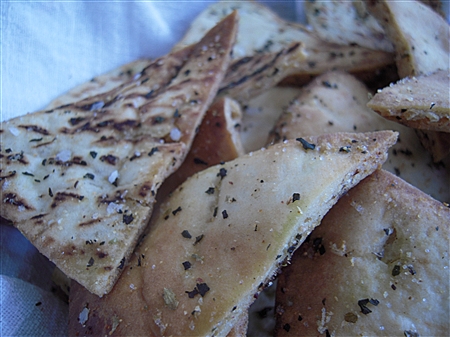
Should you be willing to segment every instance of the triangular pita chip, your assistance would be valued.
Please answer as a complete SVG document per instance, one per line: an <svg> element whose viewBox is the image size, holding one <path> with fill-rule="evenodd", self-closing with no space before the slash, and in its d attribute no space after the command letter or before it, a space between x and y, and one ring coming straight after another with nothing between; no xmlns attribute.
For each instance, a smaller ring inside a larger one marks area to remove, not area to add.
<svg viewBox="0 0 450 337"><path fill-rule="evenodd" d="M150 217L156 192L163 180L180 165L190 145L203 116L214 97L227 67L236 31L237 15L233 13L210 31L198 44L156 60L130 81L112 90L76 103L15 118L2 124L1 172L2 200L2 216L8 219L45 255L70 277L74 279L99 296L108 293L122 270Z"/></svg>
<svg viewBox="0 0 450 337"><path fill-rule="evenodd" d="M225 336L254 301L254 295L258 293L284 263L342 194L380 166L386 158L387 149L396 142L396 132L384 131L365 134L335 134L289 141L201 171L182 184L161 207L161 215L150 224L149 230L117 284L109 294L100 298L86 292L71 300L69 330L70 335L91 333L95 335L170 335ZM351 152L341 151L352 143L355 149Z"/></svg>
<svg viewBox="0 0 450 337"><path fill-rule="evenodd" d="M443 70L427 75L423 75L416 77L408 77L404 78L395 84L378 91L368 103L367 106L375 111L385 118L401 123L414 128L437 131L450 132L450 74L448 70Z"/></svg>
<svg viewBox="0 0 450 337"><path fill-rule="evenodd" d="M284 268L278 279L277 290L277 324L275 336L447 336L449 332L449 251L450 209L399 178L381 169L368 177L342 197L324 218L322 222L293 256L291 265Z"/></svg>
<svg viewBox="0 0 450 337"><path fill-rule="evenodd" d="M369 91L364 85L352 75L338 71L334 71L316 77L309 85L302 88L299 94L284 111L277 123L269 139L270 143L282 140L334 132L365 132L381 130L394 130L400 133L399 140L389 151L388 160L384 163L383 168L397 175L437 199L443 201L450 201L450 191L448 184L450 177L450 171L443 165L432 165L429 153L423 148L415 130L395 122L383 118L366 106L369 99Z"/></svg>

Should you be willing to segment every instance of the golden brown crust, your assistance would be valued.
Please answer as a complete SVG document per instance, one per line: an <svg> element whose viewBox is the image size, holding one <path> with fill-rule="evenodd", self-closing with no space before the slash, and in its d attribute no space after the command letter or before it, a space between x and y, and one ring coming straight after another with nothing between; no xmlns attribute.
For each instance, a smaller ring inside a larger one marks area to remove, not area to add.
<svg viewBox="0 0 450 337"><path fill-rule="evenodd" d="M358 335L369 335L398 336L402 335L443 336L449 333L448 310L448 299L449 295L448 276L450 209L397 177L385 171L376 171L342 197L324 218L320 226L311 233L309 241L300 247L293 257L291 264L279 275L277 293L277 321L276 336L311 335L353 336Z"/></svg>

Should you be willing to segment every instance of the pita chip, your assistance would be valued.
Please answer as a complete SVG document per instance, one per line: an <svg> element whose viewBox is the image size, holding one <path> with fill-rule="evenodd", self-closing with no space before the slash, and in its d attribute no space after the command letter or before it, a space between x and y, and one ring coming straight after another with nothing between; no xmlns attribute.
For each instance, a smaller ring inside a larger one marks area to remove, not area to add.
<svg viewBox="0 0 450 337"><path fill-rule="evenodd" d="M396 132L385 131L365 134L336 134L289 141L201 171L187 179L161 206L161 215L150 224L148 233L138 247L118 282L109 294L101 298L88 294L71 299L69 333L73 335L89 332L97 335L110 334L114 321L119 322L111 335L180 335L225 336L248 309L255 296L273 276L342 194L382 164L386 157L387 148L396 142ZM356 142L359 148L349 153L339 150ZM89 317L80 322L79 317L86 307L89 311Z"/></svg>
<svg viewBox="0 0 450 337"><path fill-rule="evenodd" d="M396 54L396 60L398 71L400 78L431 73L440 70L448 70L450 66L449 60L450 54L450 34L449 25L445 19L430 8L418 1L410 1L406 2L398 1L392 1L374 0L368 2L367 6L369 10L378 20L385 30L389 39L394 43Z"/></svg>
<svg viewBox="0 0 450 337"><path fill-rule="evenodd" d="M404 124L413 128L445 132L450 132L450 74L448 70L443 70L427 75L423 75L416 77L407 77L392 85L378 91L374 96L366 105L375 111L385 118Z"/></svg>
<svg viewBox="0 0 450 337"><path fill-rule="evenodd" d="M449 243L450 209L404 181L388 172L379 170L364 180L342 197L324 218L322 222L293 256L291 265L287 266L279 276L277 288L277 324L275 336L447 336L449 332Z"/></svg>
<svg viewBox="0 0 450 337"><path fill-rule="evenodd" d="M108 293L122 271L150 217L157 190L166 177L180 165L185 156L203 116L215 96L229 62L229 54L234 41L237 16L234 12L209 32L198 44L157 59L131 80L110 91L50 110L33 113L4 122L1 129L2 139L1 157L2 217L8 219L45 255L67 275L98 296Z"/></svg>
<svg viewBox="0 0 450 337"><path fill-rule="evenodd" d="M304 8L308 23L318 35L322 39L327 42L345 45L356 44L370 49L381 50L392 53L394 52L393 44L387 39L384 30L373 16L368 13L364 1L351 1L333 0L331 1L308 1L304 2Z"/></svg>

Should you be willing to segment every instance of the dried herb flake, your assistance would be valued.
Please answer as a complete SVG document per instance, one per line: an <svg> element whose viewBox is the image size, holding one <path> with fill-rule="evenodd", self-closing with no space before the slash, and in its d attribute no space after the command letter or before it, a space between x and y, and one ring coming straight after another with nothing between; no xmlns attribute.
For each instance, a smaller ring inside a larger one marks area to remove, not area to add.
<svg viewBox="0 0 450 337"><path fill-rule="evenodd" d="M312 144L306 141L305 139L301 138L296 138L296 140L300 142L305 150L314 150L315 148L315 144Z"/></svg>

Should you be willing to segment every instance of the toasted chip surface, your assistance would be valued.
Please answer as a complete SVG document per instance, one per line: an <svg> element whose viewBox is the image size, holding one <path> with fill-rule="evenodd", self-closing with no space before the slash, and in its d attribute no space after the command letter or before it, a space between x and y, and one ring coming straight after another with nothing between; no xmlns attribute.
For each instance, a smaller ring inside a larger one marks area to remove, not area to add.
<svg viewBox="0 0 450 337"><path fill-rule="evenodd" d="M400 78L410 77L429 74L441 70L448 70L450 66L450 35L449 24L444 18L427 6L417 1L402 2L394 1L370 1L369 10L379 21L384 28L390 40L394 43L396 51L396 63ZM449 141L449 136L445 134L439 134L439 131L423 130L418 132L425 148L431 153L435 161L438 162L448 156L450 149L447 145Z"/></svg>
<svg viewBox="0 0 450 337"><path fill-rule="evenodd" d="M396 60L398 71L400 78L430 73L439 70L448 70L450 66L449 58L450 54L449 24L444 18L425 5L418 1L410 1L406 2L398 1L373 0L375 1L369 1L368 9L378 20L385 30L389 39L394 43L396 52Z"/></svg>
<svg viewBox="0 0 450 337"><path fill-rule="evenodd" d="M45 255L70 277L75 279L92 292L100 296L108 292L116 281L149 219L156 192L163 180L180 165L207 108L214 98L229 62L229 53L234 42L237 16L233 13L214 28L196 45L155 60L136 77L114 89L72 104L15 118L2 124L1 172L2 200L2 216L8 219Z"/></svg>
<svg viewBox="0 0 450 337"><path fill-rule="evenodd" d="M450 72L442 70L431 74L405 78L393 85L380 90L368 103L368 107L372 109L384 117L415 128L437 131L450 132Z"/></svg>
<svg viewBox="0 0 450 337"><path fill-rule="evenodd" d="M254 295L274 274L339 197L343 193L377 168L386 158L386 151L396 140L396 134L390 131L364 134L339 134L306 138L302 142L294 140L206 169L188 179L161 207L161 215L150 227L149 233L137 248L134 257L111 293L101 298L78 292L78 297L71 299L70 334L83 334L87 331L97 334L108 334L114 316L121 321L113 335L226 335L254 300ZM88 302L92 314L83 326L76 319ZM362 147L348 153L339 150L356 142Z"/></svg>
<svg viewBox="0 0 450 337"><path fill-rule="evenodd" d="M113 69L104 74L99 75L93 78L88 82L81 84L55 99L47 105L46 109L49 110L59 107L59 106L77 102L92 96L107 92L131 80L134 76L138 74L145 68L151 64L153 60L147 59L139 59Z"/></svg>
<svg viewBox="0 0 450 337"><path fill-rule="evenodd" d="M311 234L309 240L294 254L291 265L284 269L278 280L277 297L277 306L281 315L277 316L276 336L310 335L353 336L357 335L384 336L447 336L449 331L449 239L450 209L399 178L385 171L376 171L342 197L324 218L321 224Z"/></svg>
<svg viewBox="0 0 450 337"><path fill-rule="evenodd" d="M236 44L233 50L233 62L221 87L221 94L226 94L245 104L247 100L256 96L281 81L298 82L332 69L339 69L354 72L366 72L381 68L394 62L393 54L352 45L341 45L329 43L321 39L313 32L300 24L288 22L280 18L267 7L262 4L252 1L235 2L221 1L212 4L195 19L185 36L177 45L175 49L197 41L204 31L233 10L237 10L241 18Z"/></svg>
<svg viewBox="0 0 450 337"><path fill-rule="evenodd" d="M368 13L364 1L351 1L333 0L331 1L308 1L304 2L304 7L308 23L312 26L314 31L325 41L345 45L356 44L368 48L376 50L383 50L389 52L393 52L394 48L391 41L387 39L384 30L373 16Z"/></svg>

